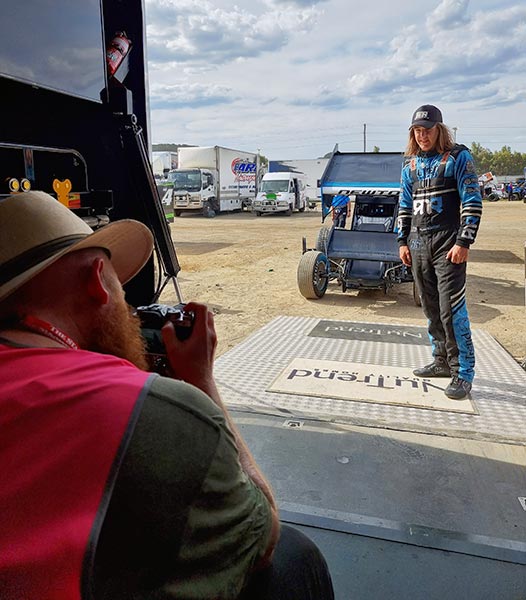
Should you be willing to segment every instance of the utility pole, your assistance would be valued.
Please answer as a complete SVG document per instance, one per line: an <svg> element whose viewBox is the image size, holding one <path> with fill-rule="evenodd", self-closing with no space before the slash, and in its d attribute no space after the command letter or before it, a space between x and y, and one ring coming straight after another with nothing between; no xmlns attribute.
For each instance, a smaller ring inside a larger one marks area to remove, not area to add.
<svg viewBox="0 0 526 600"><path fill-rule="evenodd" d="M454 141L456 144L457 134L457 129L459 128L455 127L452 127L452 129L454 137Z"/></svg>
<svg viewBox="0 0 526 600"><path fill-rule="evenodd" d="M256 163L255 185L255 194L256 196L259 191L259 187L260 181L262 177L260 174L260 148L257 148Z"/></svg>
<svg viewBox="0 0 526 600"><path fill-rule="evenodd" d="M364 122L363 127L363 151L365 154L366 150L366 125Z"/></svg>

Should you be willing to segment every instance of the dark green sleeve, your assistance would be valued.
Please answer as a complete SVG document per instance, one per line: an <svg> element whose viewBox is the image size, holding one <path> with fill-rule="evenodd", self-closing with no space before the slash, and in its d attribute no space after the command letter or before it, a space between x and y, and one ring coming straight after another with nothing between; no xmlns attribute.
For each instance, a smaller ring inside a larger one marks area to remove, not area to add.
<svg viewBox="0 0 526 600"><path fill-rule="evenodd" d="M95 599L147 599L236 598L248 571L267 546L271 521L268 503L259 490L241 470L236 447L221 410L204 394L192 386L174 380L158 377L152 383L121 466L108 512L102 529L95 560Z"/></svg>

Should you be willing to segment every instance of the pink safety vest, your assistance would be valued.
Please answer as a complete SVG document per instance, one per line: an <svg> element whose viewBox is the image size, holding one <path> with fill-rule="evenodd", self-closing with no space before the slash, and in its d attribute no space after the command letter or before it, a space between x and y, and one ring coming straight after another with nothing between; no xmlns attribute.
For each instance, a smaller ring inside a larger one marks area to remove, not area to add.
<svg viewBox="0 0 526 600"><path fill-rule="evenodd" d="M5 600L75 600L89 597L81 592L82 580L89 581L97 540L120 462L140 410L150 374L138 369L126 361L110 356L80 350L40 348L13 348L0 344L0 599Z"/></svg>

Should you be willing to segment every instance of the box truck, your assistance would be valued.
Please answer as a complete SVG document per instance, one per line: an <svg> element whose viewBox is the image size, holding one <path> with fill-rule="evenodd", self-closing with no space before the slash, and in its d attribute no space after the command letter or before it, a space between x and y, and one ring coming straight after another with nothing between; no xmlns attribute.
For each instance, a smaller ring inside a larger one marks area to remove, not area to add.
<svg viewBox="0 0 526 600"><path fill-rule="evenodd" d="M167 151L152 151L152 169L156 178L165 178L169 172L177 167L177 152Z"/></svg>
<svg viewBox="0 0 526 600"><path fill-rule="evenodd" d="M179 217L183 212L200 211L206 216L211 217L220 212L229 211L240 211L243 207L251 205L256 193L256 182L258 167L258 155L254 153L217 146L210 147L189 147L179 148L178 161L178 168L168 173L168 178L173 184L173 200L174 214Z"/></svg>
<svg viewBox="0 0 526 600"><path fill-rule="evenodd" d="M287 172L268 172L262 177L260 188L256 198L253 203L253 210L257 217L264 213L272 213L283 212L290 216L295 209L302 213L305 210L307 202L306 198L304 181L297 173Z"/></svg>
<svg viewBox="0 0 526 600"><path fill-rule="evenodd" d="M317 204L321 202L319 182L328 162L328 157L312 159L282 160L269 160L268 172L284 172L288 171L297 175L303 179L305 186L305 192L309 208L315 208Z"/></svg>

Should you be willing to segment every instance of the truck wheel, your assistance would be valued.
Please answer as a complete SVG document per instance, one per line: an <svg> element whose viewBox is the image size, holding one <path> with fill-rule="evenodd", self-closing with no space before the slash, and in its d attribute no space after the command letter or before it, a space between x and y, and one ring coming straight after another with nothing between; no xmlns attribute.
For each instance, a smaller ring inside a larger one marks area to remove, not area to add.
<svg viewBox="0 0 526 600"><path fill-rule="evenodd" d="M305 210L305 205L302 206L302 207L298 209L300 213L304 212Z"/></svg>
<svg viewBox="0 0 526 600"><path fill-rule="evenodd" d="M421 306L421 300L420 295L418 291L417 285L415 281L413 281L413 296L414 302L416 306Z"/></svg>
<svg viewBox="0 0 526 600"><path fill-rule="evenodd" d="M287 216L291 216L293 211L293 209L292 205L289 204L289 206L287 210L285 211L285 215Z"/></svg>
<svg viewBox="0 0 526 600"><path fill-rule="evenodd" d="M212 218L216 216L216 213L209 202L206 202L203 207L203 215L207 218Z"/></svg>
<svg viewBox="0 0 526 600"><path fill-rule="evenodd" d="M260 217L262 215L261 211L255 211L255 215L258 217Z"/></svg>
<svg viewBox="0 0 526 600"><path fill-rule="evenodd" d="M324 254L315 250L311 250L302 255L297 272L297 281L300 292L306 299L315 299L323 297L327 289L328 283L328 259Z"/></svg>
<svg viewBox="0 0 526 600"><path fill-rule="evenodd" d="M174 214L176 217L180 217L182 213L182 211L180 210L176 210L175 209Z"/></svg>
<svg viewBox="0 0 526 600"><path fill-rule="evenodd" d="M329 235L331 231L332 227L323 227L319 230L315 248L320 252L322 252L327 255L327 244Z"/></svg>

